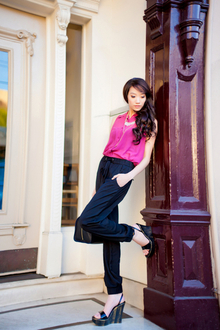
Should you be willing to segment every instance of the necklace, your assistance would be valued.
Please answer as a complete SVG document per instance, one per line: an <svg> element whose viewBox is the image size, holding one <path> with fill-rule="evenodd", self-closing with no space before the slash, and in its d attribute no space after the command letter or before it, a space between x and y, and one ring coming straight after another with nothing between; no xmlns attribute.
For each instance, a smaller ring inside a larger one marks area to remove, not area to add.
<svg viewBox="0 0 220 330"><path fill-rule="evenodd" d="M127 122L127 120L124 125L127 126L133 125L135 122L136 121L131 122Z"/></svg>
<svg viewBox="0 0 220 330"><path fill-rule="evenodd" d="M128 115L129 117L128 112L125 120L124 126L129 126L134 124L135 122L136 121L128 122Z"/></svg>
<svg viewBox="0 0 220 330"><path fill-rule="evenodd" d="M126 121L128 120L128 114L127 114L123 127L122 136L121 137L114 147L115 148L119 143L122 139L125 132L128 128L130 126L134 124L135 122L136 121L130 122Z"/></svg>

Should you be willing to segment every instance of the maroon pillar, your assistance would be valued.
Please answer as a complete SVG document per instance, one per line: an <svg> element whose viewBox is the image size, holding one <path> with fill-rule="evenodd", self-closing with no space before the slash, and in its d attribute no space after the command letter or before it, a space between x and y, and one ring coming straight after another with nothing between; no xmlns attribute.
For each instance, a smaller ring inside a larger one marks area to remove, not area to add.
<svg viewBox="0 0 220 330"><path fill-rule="evenodd" d="M165 329L180 329L215 330L220 329L218 303L213 291L213 284L210 252L209 233L210 215L207 210L205 149L204 132L204 44L208 4L206 0L148 0L144 18L147 24L146 59L146 78L152 89L159 129L156 144L151 163L147 170L146 177L146 208L141 212L147 224L152 225L154 236L156 240L156 253L148 262L148 287L144 289L144 316Z"/></svg>

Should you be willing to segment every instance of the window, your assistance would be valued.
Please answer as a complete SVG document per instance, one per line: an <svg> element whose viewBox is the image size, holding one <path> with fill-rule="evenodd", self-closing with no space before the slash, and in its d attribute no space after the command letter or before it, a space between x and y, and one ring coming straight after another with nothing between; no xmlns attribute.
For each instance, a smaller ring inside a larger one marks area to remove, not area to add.
<svg viewBox="0 0 220 330"><path fill-rule="evenodd" d="M0 209L2 209L3 191L4 182L5 162L6 142L7 120L8 98L8 53L4 51L0 51Z"/></svg>
<svg viewBox="0 0 220 330"><path fill-rule="evenodd" d="M80 105L81 83L81 55L82 33L82 27L74 24L69 24L67 31L68 40L66 50L66 100L65 123L65 133L64 156L63 188L62 211L62 226L73 226L77 217L78 195L79 162L79 150L80 128Z"/></svg>

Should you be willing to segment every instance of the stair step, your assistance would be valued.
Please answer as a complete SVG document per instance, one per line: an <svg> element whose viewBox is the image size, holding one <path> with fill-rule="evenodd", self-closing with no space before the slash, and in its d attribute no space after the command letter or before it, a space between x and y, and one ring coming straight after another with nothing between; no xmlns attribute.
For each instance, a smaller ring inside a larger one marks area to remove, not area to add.
<svg viewBox="0 0 220 330"><path fill-rule="evenodd" d="M46 299L72 296L84 294L102 293L104 289L103 275L97 276L88 276L81 273L77 273L73 274L63 275L58 278L41 278L17 281L0 283L0 306L6 306L21 303L34 301Z"/></svg>

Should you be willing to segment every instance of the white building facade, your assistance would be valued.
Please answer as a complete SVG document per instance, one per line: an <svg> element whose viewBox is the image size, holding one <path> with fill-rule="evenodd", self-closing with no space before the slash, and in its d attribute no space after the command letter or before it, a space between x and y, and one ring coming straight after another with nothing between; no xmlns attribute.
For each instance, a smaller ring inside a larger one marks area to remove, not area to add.
<svg viewBox="0 0 220 330"><path fill-rule="evenodd" d="M145 78L145 24L142 18L145 7L145 1L135 1L135 11L133 1L66 0L50 1L39 1L1 1L0 10L1 23L0 32L0 50L8 54L8 107L3 198L0 229L2 260L9 256L13 259L14 252L23 257L26 252L33 262L22 267L2 268L1 275L31 271L35 271L49 278L59 277L61 274L82 272L88 276L99 276L103 274L102 253L102 245L90 246L73 242L73 226L61 226L63 190L65 115L67 104L71 112L71 97L66 97L67 82L69 72L66 68L67 39L71 39L70 32L67 38L68 25L77 28L81 27L81 38L78 44L78 59L73 57L72 69L79 80L74 89L79 89L80 99L76 100L77 106L72 104L79 112L73 115L74 119L80 117L78 162L79 166L78 179L78 215L91 197L94 187L97 167L109 135L109 128L112 116L127 109L122 96L122 89L125 82L133 76ZM132 243L122 245L121 274L131 285L130 281L140 288L140 295L146 283L146 260L137 246ZM140 211L144 206L144 172L135 179L131 189L120 209L121 221L131 224L142 221ZM141 298L138 305L142 306Z"/></svg>
<svg viewBox="0 0 220 330"><path fill-rule="evenodd" d="M78 146L74 160L78 165L77 189L78 216L89 200L94 189L96 172L103 150L108 139L111 119L114 115L126 111L127 107L122 96L122 89L126 81L134 76L145 78L145 59L146 27L143 17L146 6L146 0L20 0L0 0L0 51L6 53L8 61L7 127L5 141L5 159L2 207L0 214L0 257L2 261L7 256L24 256L26 251L33 262L27 263L22 267L0 268L1 275L34 271L49 278L55 278L63 274L82 273L93 278L98 278L101 284L94 286L94 291L102 291L104 287L103 280L102 245L83 245L73 241L74 226L61 224L62 215L64 158L69 156L65 153L67 118L72 115L72 130ZM210 0L208 27L206 67L207 149L207 164L209 191L210 212L212 216L211 237L213 256L213 268L216 290L219 294L220 279L219 258L220 226L220 210L218 204L220 189L218 138L218 94L220 63L220 49L216 40L219 5L218 0ZM142 308L142 289L147 285L146 260L138 246L131 242L122 244L121 273L124 279L124 289L133 304ZM145 206L144 172L136 177L128 194L120 207L120 221L130 224L143 221L140 212ZM71 29L80 32L71 38ZM72 92L67 90L73 78ZM71 98L73 92L77 90L77 95ZM69 44L75 49L72 53Z"/></svg>

